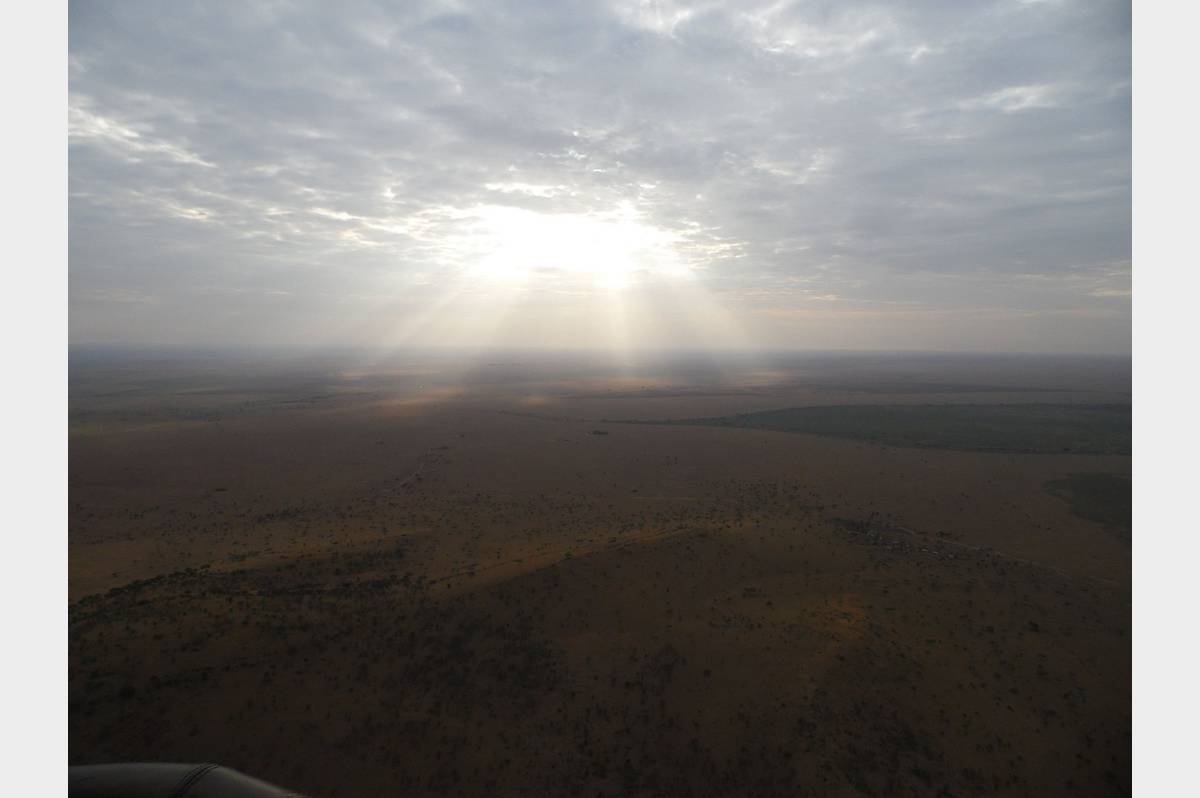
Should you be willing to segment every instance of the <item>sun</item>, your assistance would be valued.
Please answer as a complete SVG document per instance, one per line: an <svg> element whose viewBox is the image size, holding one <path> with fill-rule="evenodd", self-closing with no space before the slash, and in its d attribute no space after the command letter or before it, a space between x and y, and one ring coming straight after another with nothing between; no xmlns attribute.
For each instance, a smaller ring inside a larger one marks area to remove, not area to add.
<svg viewBox="0 0 1200 798"><path fill-rule="evenodd" d="M619 290L629 287L635 280L651 276L681 276L685 271L677 251L678 236L645 222L637 211L628 205L621 205L610 211L585 213L546 213L510 206L484 206L477 210L479 254L473 273L488 281L565 283L580 287Z"/></svg>

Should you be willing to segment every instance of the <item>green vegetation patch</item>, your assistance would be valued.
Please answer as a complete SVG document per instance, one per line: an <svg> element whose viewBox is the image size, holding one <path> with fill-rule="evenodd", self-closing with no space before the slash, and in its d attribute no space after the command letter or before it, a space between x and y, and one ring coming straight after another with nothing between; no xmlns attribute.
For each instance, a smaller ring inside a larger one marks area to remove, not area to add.
<svg viewBox="0 0 1200 798"><path fill-rule="evenodd" d="M1131 445L1131 417L1129 405L1031 404L961 405L848 405L793 408L718 417L656 423L682 424L760 429L857 439L890 446L976 451L1037 453L1129 454Z"/></svg>
<svg viewBox="0 0 1200 798"><path fill-rule="evenodd" d="M1123 532L1127 537L1132 527L1132 486L1130 477L1109 473L1070 474L1067 478L1046 483L1046 488L1049 492L1069 502L1072 512L1078 517L1099 523L1115 531Z"/></svg>

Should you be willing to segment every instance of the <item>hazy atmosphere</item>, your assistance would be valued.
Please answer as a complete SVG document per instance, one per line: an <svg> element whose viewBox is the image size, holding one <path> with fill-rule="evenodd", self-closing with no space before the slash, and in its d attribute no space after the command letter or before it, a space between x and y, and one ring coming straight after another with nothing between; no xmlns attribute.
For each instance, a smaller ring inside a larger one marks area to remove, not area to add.
<svg viewBox="0 0 1200 798"><path fill-rule="evenodd" d="M620 351L654 347L939 349L1124 353L1130 345L1130 22L1127 2L1003 2L841 3L490 3L314 4L71 3L69 32L70 332L74 344L576 346Z"/></svg>

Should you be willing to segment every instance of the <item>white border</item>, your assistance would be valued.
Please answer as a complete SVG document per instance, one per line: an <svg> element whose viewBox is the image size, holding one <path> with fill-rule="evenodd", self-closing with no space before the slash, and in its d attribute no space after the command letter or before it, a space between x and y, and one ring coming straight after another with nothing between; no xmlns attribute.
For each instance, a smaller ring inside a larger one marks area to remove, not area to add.
<svg viewBox="0 0 1200 798"><path fill-rule="evenodd" d="M2 603L5 654L0 701L4 716L0 746L5 764L4 792L15 795L67 795L67 366L67 167L66 142L67 70L66 3L29 3L6 6L0 36L0 72L4 101L0 203L4 247L2 328L4 349L2 514L0 518L4 563Z"/></svg>
<svg viewBox="0 0 1200 798"><path fill-rule="evenodd" d="M1134 324L1133 780L1135 795L1178 795L1196 792L1193 758L1196 750L1198 624L1196 620L1200 523L1190 505L1199 470L1196 463L1198 381L1196 248L1194 240L1200 225L1195 197L1200 130L1196 124L1195 77L1200 71L1196 43L1200 14L1194 4L1141 0L1133 6Z"/></svg>

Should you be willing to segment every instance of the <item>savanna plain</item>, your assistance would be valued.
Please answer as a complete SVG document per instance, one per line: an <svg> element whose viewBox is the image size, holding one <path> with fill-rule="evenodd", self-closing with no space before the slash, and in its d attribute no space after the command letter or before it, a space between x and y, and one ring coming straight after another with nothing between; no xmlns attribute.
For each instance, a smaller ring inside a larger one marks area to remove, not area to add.
<svg viewBox="0 0 1200 798"><path fill-rule="evenodd" d="M70 376L69 753L71 764L147 760L221 763L313 796L1124 795L1130 791L1130 368L1129 359L921 354L660 354L625 363L597 355L510 352L278 355L73 351Z"/></svg>

